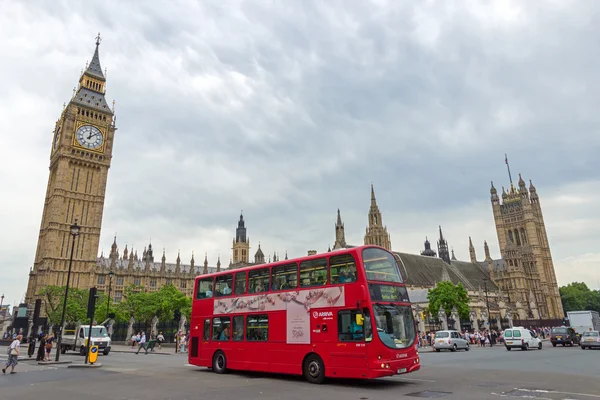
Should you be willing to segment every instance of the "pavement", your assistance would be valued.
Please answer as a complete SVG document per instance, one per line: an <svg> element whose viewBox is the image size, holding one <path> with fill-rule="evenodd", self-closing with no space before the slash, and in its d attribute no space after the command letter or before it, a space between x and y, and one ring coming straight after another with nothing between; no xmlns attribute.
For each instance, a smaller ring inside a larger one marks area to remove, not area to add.
<svg viewBox="0 0 600 400"><path fill-rule="evenodd" d="M489 347L474 347L468 352L436 352L426 349L420 351L422 366L420 371L410 374L369 381L347 380L329 380L323 385L311 385L301 377L238 372L219 375L208 369L187 365L187 354L172 354L168 357L157 354L135 355L131 351L111 353L107 356L100 355L97 361L103 364L99 369L67 369L65 365L41 366L34 361L24 361L19 364L15 375L0 375L0 398L4 400L85 398L89 400L123 399L222 400L228 399L243 400L296 400L316 399L339 400L379 400L429 398L472 400L498 399L503 398L545 400L587 400L600 399L600 350L582 350L577 347L552 347L545 344L543 350L507 351L501 346ZM61 359L72 360L74 365L83 363L83 357L73 353L66 353ZM7 358L0 350L0 363Z"/></svg>

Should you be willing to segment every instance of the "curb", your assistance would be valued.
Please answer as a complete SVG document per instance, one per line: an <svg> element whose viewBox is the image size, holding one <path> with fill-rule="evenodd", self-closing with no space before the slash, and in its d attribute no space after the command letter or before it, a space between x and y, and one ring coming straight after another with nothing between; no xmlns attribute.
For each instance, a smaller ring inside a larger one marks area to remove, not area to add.
<svg viewBox="0 0 600 400"><path fill-rule="evenodd" d="M69 368L79 368L83 369L88 368L99 368L103 365L100 363L97 363L93 364L73 364L66 367Z"/></svg>
<svg viewBox="0 0 600 400"><path fill-rule="evenodd" d="M38 365L49 365L66 364L70 364L73 362L71 361L40 361L39 360Z"/></svg>

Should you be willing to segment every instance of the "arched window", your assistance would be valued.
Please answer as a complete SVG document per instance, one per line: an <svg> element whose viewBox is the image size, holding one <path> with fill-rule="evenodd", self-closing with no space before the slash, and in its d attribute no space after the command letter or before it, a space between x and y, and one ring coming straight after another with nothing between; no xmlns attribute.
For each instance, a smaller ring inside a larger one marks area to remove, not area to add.
<svg viewBox="0 0 600 400"><path fill-rule="evenodd" d="M510 242L514 243L513 233L512 230L509 230L508 233L508 238Z"/></svg>
<svg viewBox="0 0 600 400"><path fill-rule="evenodd" d="M521 237L524 245L525 244L527 243L527 239L525 229L523 228L521 228Z"/></svg>
<svg viewBox="0 0 600 400"><path fill-rule="evenodd" d="M521 244L520 236L518 230L519 229L515 229L515 231L514 232L517 244L518 245L520 246Z"/></svg>

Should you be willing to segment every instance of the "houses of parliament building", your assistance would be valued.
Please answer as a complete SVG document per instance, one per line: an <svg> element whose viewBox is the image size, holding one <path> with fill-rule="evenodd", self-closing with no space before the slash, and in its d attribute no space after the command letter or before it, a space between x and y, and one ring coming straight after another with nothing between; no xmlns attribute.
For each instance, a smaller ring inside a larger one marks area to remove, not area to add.
<svg viewBox="0 0 600 400"><path fill-rule="evenodd" d="M126 287L137 284L152 292L167 284L172 284L188 296L192 296L194 279L198 275L222 270L220 257L210 267L206 253L201 264L196 265L193 253L189 262L182 262L179 254L175 263L167 263L164 250L160 259L156 261L151 243L140 253L127 247L119 251L116 236L109 255L98 256L100 234L107 181L117 129L114 111L105 100L106 77L101 67L99 53L100 39L98 35L93 57L79 78L78 86L56 122L50 148L49 176L34 264L29 273L26 303L31 307L43 288L49 285L65 286L67 279L69 260L73 255L70 285L80 288L96 287L105 292L111 283L115 301L121 301ZM480 261L470 240L470 261L457 261L440 227L436 253L427 239L424 250L418 254L396 253L415 307L426 306L426 292L439 282L447 280L464 285L472 300L473 318L484 319L486 310L482 302L484 290L489 299L489 308L500 317L512 314L520 318L558 319L564 317L539 198L535 187L530 182L529 189L519 175L518 189L512 184L499 195L492 183L490 198L502 258L492 260L488 246L484 243L485 258ZM251 261L250 246L244 216L240 214L232 244L232 254L227 269L280 260L278 253L266 257L259 245ZM393 250L391 238L384 223L371 185L371 200L364 242ZM345 229L338 209L333 249L353 247L346 242ZM76 221L80 227L80 235L72 238L69 227ZM111 270L115 276L108 282Z"/></svg>

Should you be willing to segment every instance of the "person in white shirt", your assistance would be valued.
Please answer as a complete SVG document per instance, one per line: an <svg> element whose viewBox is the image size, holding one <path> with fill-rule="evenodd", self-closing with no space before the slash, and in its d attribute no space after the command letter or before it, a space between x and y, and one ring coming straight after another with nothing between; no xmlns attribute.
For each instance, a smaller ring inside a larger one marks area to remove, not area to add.
<svg viewBox="0 0 600 400"><path fill-rule="evenodd" d="M10 345L8 353L8 360L5 366L2 370L2 373L5 374L9 366L12 368L10 374L14 374L17 372L13 371L18 363L18 358L20 350L20 346L22 338L22 335L18 335L14 341Z"/></svg>
<svg viewBox="0 0 600 400"><path fill-rule="evenodd" d="M137 352L134 354L139 354L140 349L142 349L142 347L145 351L145 354L148 354L148 352L146 344L146 336L144 332L142 332L141 335Z"/></svg>

